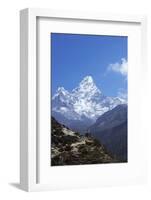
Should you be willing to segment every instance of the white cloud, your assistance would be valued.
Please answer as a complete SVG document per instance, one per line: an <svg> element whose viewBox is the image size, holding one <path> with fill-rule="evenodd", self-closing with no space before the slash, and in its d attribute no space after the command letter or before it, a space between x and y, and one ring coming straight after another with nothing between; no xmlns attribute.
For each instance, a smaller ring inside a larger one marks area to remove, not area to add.
<svg viewBox="0 0 151 200"><path fill-rule="evenodd" d="M118 91L117 97L118 96L120 98L125 100L126 102L127 100L127 95L128 97L127 92L127 90L120 88Z"/></svg>
<svg viewBox="0 0 151 200"><path fill-rule="evenodd" d="M109 65L107 69L107 71L112 71L118 73L119 73L124 76L127 76L128 68L128 63L126 59L124 57L123 59L122 57L121 62L117 62Z"/></svg>

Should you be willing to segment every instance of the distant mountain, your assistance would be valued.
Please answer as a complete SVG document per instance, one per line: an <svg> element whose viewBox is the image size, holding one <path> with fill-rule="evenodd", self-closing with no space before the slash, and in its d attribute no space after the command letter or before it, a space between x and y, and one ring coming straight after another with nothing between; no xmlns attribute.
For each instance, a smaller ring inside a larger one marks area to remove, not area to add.
<svg viewBox="0 0 151 200"><path fill-rule="evenodd" d="M52 166L71 165L90 164L109 163L118 162L118 161L112 158L107 152L103 145L98 141L89 135L84 136L79 134L79 133L71 131L70 129L63 125L59 124L53 117L51 120L51 130L52 128L51 137L51 164Z"/></svg>
<svg viewBox="0 0 151 200"><path fill-rule="evenodd" d="M126 100L118 97L110 97L104 96L100 90L98 89L91 76L86 76L79 84L79 86L70 92L61 87L60 86L52 98L52 116L56 118L59 122L64 124L66 125L73 130L81 132L85 132L89 126L93 124L99 116L112 109L115 107L120 104L126 103Z"/></svg>
<svg viewBox="0 0 151 200"><path fill-rule="evenodd" d="M127 105L125 104L121 105L116 106L114 109L105 113L96 120L96 124L95 122L88 130L94 137L101 141L104 146L108 149L108 151L118 159L124 162L128 161L127 160Z"/></svg>

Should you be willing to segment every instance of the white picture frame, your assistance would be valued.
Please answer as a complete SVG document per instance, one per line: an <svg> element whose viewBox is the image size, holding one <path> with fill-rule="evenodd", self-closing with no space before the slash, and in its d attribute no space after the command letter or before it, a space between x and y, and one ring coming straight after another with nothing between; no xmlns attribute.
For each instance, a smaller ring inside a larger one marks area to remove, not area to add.
<svg viewBox="0 0 151 200"><path fill-rule="evenodd" d="M140 57L141 55L140 72L142 77L144 80L145 73L143 73L146 69L147 64L146 63L147 45L146 36L147 32L146 27L146 16L130 16L95 13L80 12L64 11L57 11L46 9L36 9L30 8L28 9L21 10L20 15L20 182L21 188L27 191L35 191L44 190L59 189L79 187L92 187L93 185L89 183L88 184L86 179L82 184L73 184L72 182L68 183L52 184L54 183L41 183L38 179L39 173L41 173L39 169L39 161L38 157L39 153L38 138L37 139L38 125L38 101L39 95L38 90L39 84L37 76L38 76L37 65L38 60L37 55L37 48L38 44L37 35L37 18L58 19L64 20L66 19L72 21L72 20L97 22L114 23L126 24L129 26L133 26L133 24L138 24L140 31L140 40L141 52ZM123 185L141 183L145 183L147 175L146 172L146 168L145 155L144 158L144 162L140 168L139 175L135 173L134 177L131 172L127 179L125 177L122 182L122 178L118 177L116 181L114 176L112 181L108 178L104 179L104 184L96 180L97 184L94 184L94 187L100 186L113 185ZM146 144L145 143L145 133L140 133L141 137L142 145Z"/></svg>

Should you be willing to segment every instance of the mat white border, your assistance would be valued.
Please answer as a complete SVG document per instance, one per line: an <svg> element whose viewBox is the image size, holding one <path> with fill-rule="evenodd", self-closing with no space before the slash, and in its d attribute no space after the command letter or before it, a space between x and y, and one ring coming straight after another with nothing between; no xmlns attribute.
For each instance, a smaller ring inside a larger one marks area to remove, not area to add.
<svg viewBox="0 0 151 200"><path fill-rule="evenodd" d="M52 185L46 184L38 184L36 179L37 175L37 161L36 157L38 149L36 144L37 144L36 134L37 128L36 124L37 118L37 106L36 102L37 96L37 91L36 93L38 83L36 77L37 77L36 64L36 17L49 17L65 19L72 19L98 21L108 21L114 23L114 22L129 23L140 23L141 27L141 35L142 39L141 43L142 47L141 57L142 63L141 62L142 67L146 67L146 44L147 46L146 37L146 17L142 16L134 16L114 15L110 14L90 13L84 12L62 11L57 11L46 9L35 9L25 9L20 12L20 31L21 35L20 40L21 47L20 60L20 100L20 135L21 133L20 142L20 180L21 188L27 191L33 191L46 190L53 189ZM146 176L143 176L141 181L145 180Z"/></svg>

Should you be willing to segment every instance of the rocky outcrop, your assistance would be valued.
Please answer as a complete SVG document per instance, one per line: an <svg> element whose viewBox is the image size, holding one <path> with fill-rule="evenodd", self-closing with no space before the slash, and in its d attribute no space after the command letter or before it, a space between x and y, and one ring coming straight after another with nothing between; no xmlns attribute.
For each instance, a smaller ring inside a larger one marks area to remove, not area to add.
<svg viewBox="0 0 151 200"><path fill-rule="evenodd" d="M93 138L90 134L80 135L79 133L71 131L70 129L63 125L59 123L52 117L51 122L51 164L52 166L71 165L90 164L109 163L117 162L116 161L116 160L112 158L112 156L108 154L107 150L104 147L99 141Z"/></svg>

